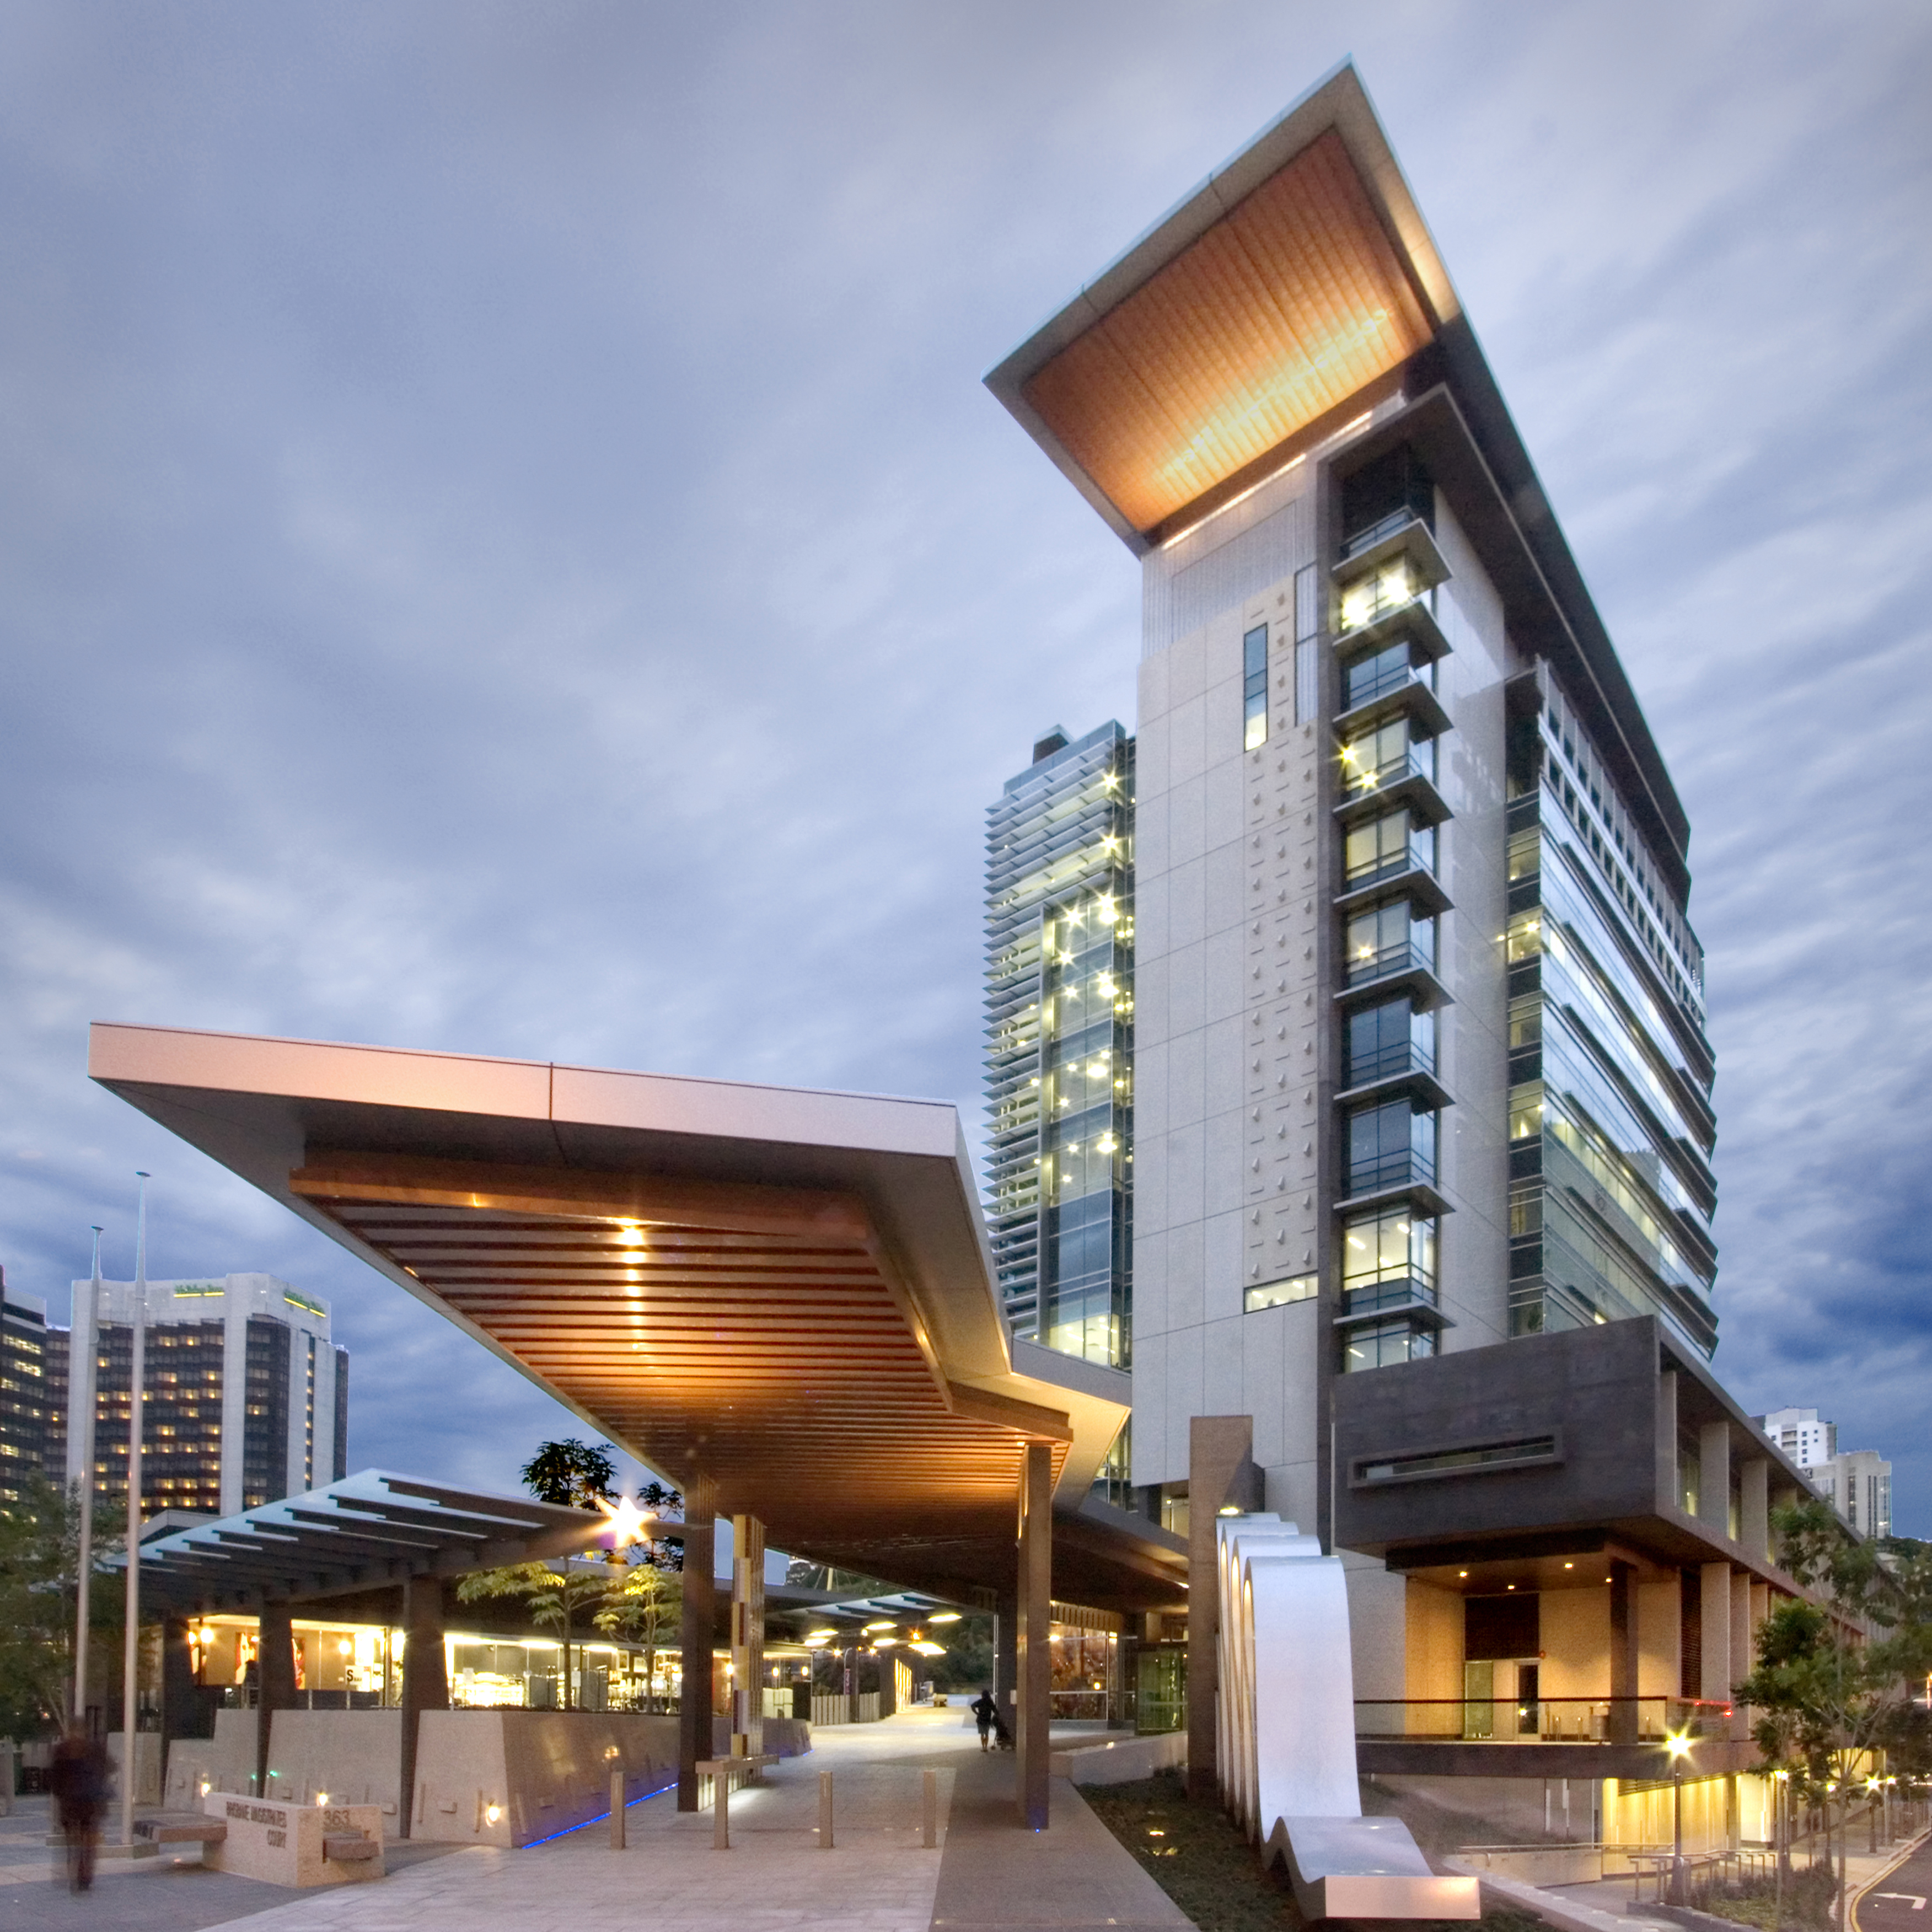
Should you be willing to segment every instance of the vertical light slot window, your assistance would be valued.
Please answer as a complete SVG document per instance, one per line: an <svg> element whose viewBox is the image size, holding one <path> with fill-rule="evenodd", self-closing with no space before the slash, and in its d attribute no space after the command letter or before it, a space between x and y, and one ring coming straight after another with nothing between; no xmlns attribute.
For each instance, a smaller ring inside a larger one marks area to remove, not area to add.
<svg viewBox="0 0 1932 1932"><path fill-rule="evenodd" d="M1253 750L1265 742L1268 735L1268 627L1264 623L1246 631L1243 640L1244 658L1244 749Z"/></svg>

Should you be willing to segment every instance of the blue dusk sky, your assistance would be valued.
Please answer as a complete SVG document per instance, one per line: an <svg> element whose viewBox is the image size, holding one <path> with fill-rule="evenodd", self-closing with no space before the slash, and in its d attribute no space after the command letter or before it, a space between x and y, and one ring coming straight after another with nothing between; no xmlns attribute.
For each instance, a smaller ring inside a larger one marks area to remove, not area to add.
<svg viewBox="0 0 1932 1932"><path fill-rule="evenodd" d="M110 1274L132 1270L134 1169L152 1168L156 1276L267 1269L328 1300L353 1360L351 1460L502 1486L540 1436L578 1424L435 1316L85 1079L86 1024L104 1018L950 1097L977 1130L982 813L1044 725L1133 720L1138 567L980 384L980 375L1123 246L1347 52L1356 58L1684 796L1719 1074L1721 1375L1746 1406L1812 1405L1895 1464L1898 1526L1930 1535L1932 907L1918 832L1932 824L1932 689L1923 576L1932 546L1932 16L1922 4L1255 4L1253 0L527 4L14 2L0 14L0 1264L60 1319L100 1220Z"/></svg>

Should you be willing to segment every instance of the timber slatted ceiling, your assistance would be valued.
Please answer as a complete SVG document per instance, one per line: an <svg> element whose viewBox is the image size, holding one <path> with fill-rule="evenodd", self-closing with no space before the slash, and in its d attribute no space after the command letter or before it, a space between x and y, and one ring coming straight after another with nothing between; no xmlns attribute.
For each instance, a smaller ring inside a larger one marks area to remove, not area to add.
<svg viewBox="0 0 1932 1932"><path fill-rule="evenodd" d="M502 1186L479 1168L469 1190L407 1184L423 1177L400 1171L379 1185L376 1162L361 1161L357 1177L312 1167L293 1178L296 1189L657 1468L675 1481L695 1470L716 1482L719 1508L758 1514L776 1546L874 1551L956 1546L963 1554L988 1537L1010 1552L1028 1416L1006 1420L995 1400L950 1388L922 1346L916 1322L856 1198L756 1187L676 1190L652 1208L649 1183L628 1184L637 1211L596 1214L572 1201L560 1212L532 1211L532 1182ZM586 1178L557 1175L558 1192ZM1054 1443L1056 1478L1066 1446Z"/></svg>
<svg viewBox="0 0 1932 1932"><path fill-rule="evenodd" d="M1408 358L1427 342L1432 332L1339 136L1322 135L1029 379L1023 392L1063 445L1138 530L1152 528Z"/></svg>

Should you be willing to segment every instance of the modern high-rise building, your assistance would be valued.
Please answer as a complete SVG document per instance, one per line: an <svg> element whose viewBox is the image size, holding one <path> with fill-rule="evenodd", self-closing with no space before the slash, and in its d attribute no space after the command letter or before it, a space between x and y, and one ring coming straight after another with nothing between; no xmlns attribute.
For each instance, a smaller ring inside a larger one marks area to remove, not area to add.
<svg viewBox="0 0 1932 1932"><path fill-rule="evenodd" d="M1261 1504L1316 1533L1347 1564L1364 1734L1420 1739L1474 1687L1507 1684L1544 1728L1607 1722L1606 1742L1648 1737L1672 1699L1726 1704L1764 1604L1796 1586L1778 1568L1769 1515L1802 1478L1715 1380L1713 1058L1705 1029L1702 954L1689 919L1688 821L1656 742L1365 92L1345 64L1189 196L987 376L989 387L1140 562L1143 597L1129 872L1106 889L1134 907L1132 1058L1108 1073L1132 1094L1132 1492L1136 1508L1175 1526ZM1046 1203L1019 1191L1049 1114L1027 1113L1024 1020L1044 1000L1026 974L1016 900L1014 950L994 937L993 1191L1016 1317L1036 1292L1039 1339L1066 1346L1049 1312ZM1365 1768L1420 1772L1427 1749L1392 1742L1363 1758ZM1212 1695L1212 1660L1190 1656L1190 1698ZM1020 820L1022 774L994 816ZM1044 824L1052 765L1030 778ZM1225 1467L1214 1443L1252 1443Z"/></svg>
<svg viewBox="0 0 1932 1932"><path fill-rule="evenodd" d="M1329 1484L1317 1426L1333 1377L1519 1337L1652 1316L1674 1346L1704 1360L1714 1347L1712 1056L1704 1031L1702 954L1687 916L1688 823L1636 700L1353 73L1346 70L1192 195L988 380L1142 560L1144 601L1131 876L1110 873L1104 890L1137 908L1132 1067L1109 1066L1135 1096L1132 1245L1137 1481L1184 1481L1186 1412L1250 1410L1293 1514L1312 1519ZM1043 1002L1028 980L1021 886L995 874L988 904L1011 895L1015 944L994 943L996 1220L1010 1238L1015 1309L1052 1271L1025 1269L1026 1161L1049 1123L1004 1076ZM993 854L1048 835L1065 750L1013 781L994 814ZM1066 1346L1042 1304L1040 1339Z"/></svg>
<svg viewBox="0 0 1932 1932"><path fill-rule="evenodd" d="M1071 742L1058 727L1036 742L1030 766L1008 781L988 817L986 889L988 1142L987 1210L1002 1300L1013 1333L1066 1353L1120 1368L1129 1365L1132 1348L1132 1288L1134 925L1132 872L1134 743L1116 722Z"/></svg>
<svg viewBox="0 0 1932 1932"><path fill-rule="evenodd" d="M328 1306L272 1276L257 1274L148 1284L143 1424L142 1510L226 1516L340 1479L346 1472L348 1352L332 1345ZM82 1479L87 1450L70 1418L92 1404L95 1417L93 1466L98 1494L124 1499L131 1408L134 1283L103 1282L98 1324L88 1333L88 1282L74 1283L74 1330L50 1325L42 1304L7 1292L0 1354L0 1492L10 1467L32 1467L69 1484Z"/></svg>
<svg viewBox="0 0 1932 1932"><path fill-rule="evenodd" d="M50 1429L60 1400L49 1384L47 1334L44 1303L7 1288L0 1270L0 1504L17 1500L20 1475L44 1468Z"/></svg>

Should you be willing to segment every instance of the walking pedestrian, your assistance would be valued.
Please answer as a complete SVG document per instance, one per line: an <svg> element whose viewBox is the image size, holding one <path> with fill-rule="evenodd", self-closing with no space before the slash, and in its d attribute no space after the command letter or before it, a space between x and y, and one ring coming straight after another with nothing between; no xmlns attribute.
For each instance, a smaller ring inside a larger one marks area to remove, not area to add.
<svg viewBox="0 0 1932 1932"><path fill-rule="evenodd" d="M109 1768L105 1747L100 1738L87 1736L77 1729L68 1732L56 1748L48 1780L65 1842L70 1890L80 1893L91 1888L103 1814L108 1796Z"/></svg>
<svg viewBox="0 0 1932 1932"><path fill-rule="evenodd" d="M968 1707L976 1720L982 1751L988 1750L992 1732L998 1720L997 1706L990 1690L982 1690Z"/></svg>

